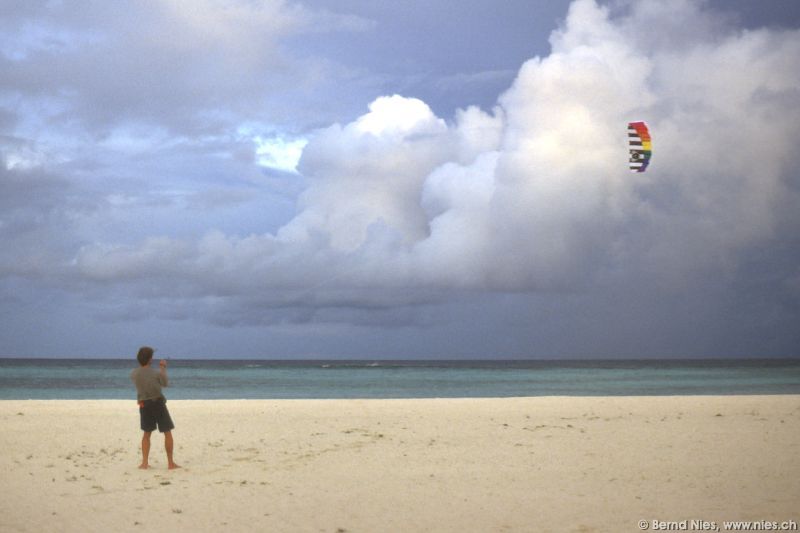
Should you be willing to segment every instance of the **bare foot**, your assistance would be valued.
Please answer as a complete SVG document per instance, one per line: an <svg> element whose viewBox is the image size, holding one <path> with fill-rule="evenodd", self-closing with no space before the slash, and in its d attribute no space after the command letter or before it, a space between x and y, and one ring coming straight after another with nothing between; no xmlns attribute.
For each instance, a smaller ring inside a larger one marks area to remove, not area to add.
<svg viewBox="0 0 800 533"><path fill-rule="evenodd" d="M171 470L181 468L179 464L178 466L176 463L171 463L170 465L169 463L168 469Z"/></svg>
<svg viewBox="0 0 800 533"><path fill-rule="evenodd" d="M149 469L149 465L147 463L143 463L137 468L142 469Z"/></svg>

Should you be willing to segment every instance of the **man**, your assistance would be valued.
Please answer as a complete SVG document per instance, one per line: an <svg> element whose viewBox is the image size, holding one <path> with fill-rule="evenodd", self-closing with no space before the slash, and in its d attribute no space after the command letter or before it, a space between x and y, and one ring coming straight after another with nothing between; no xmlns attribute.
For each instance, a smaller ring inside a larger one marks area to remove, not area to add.
<svg viewBox="0 0 800 533"><path fill-rule="evenodd" d="M175 469L180 467L173 460L173 440L171 432L174 426L166 405L166 400L160 388L168 386L167 363L164 359L159 362L160 371L156 371L150 366L153 359L154 349L150 347L145 346L140 348L137 357L140 367L133 370L130 376L137 389L137 396L140 412L140 424L143 434L141 445L142 451L142 462L139 468L144 469L149 468L148 460L150 448L150 437L153 430L157 428L165 437L165 446L168 462L168 469Z"/></svg>

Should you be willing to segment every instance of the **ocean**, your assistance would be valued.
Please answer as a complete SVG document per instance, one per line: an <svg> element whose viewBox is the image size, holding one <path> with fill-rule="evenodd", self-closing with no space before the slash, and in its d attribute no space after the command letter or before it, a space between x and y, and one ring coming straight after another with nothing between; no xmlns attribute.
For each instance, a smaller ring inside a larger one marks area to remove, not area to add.
<svg viewBox="0 0 800 533"><path fill-rule="evenodd" d="M205 360L170 359L169 364L170 386L164 391L168 399L309 399L564 396L784 394L800 394L800 360L719 360L505 361L349 361ZM137 366L134 359L0 359L0 399L135 399L135 390L129 379L130 370Z"/></svg>

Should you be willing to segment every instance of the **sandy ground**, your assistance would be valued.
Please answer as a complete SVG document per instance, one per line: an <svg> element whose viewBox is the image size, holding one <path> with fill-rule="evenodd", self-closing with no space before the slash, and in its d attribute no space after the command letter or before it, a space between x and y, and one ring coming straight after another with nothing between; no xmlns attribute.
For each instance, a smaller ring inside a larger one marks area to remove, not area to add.
<svg viewBox="0 0 800 533"><path fill-rule="evenodd" d="M169 401L175 424L175 459L184 468L168 472L161 435L154 434L150 470L141 471L137 406L134 401L2 401L0 531L307 531L312 532L471 531L640 531L638 521L669 521L696 520L715 521L721 529L723 520L800 520L800 396L744 396L730 397L560 398L405 400Z"/></svg>

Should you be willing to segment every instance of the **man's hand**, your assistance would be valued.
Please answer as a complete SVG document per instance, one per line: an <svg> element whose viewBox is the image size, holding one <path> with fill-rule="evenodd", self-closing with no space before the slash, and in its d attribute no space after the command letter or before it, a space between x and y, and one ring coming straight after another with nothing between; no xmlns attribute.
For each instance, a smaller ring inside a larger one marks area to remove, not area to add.
<svg viewBox="0 0 800 533"><path fill-rule="evenodd" d="M167 365L167 361L163 359L161 359L159 363L160 369L162 370L166 370Z"/></svg>

